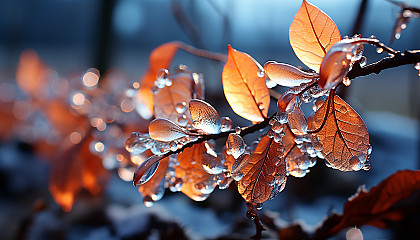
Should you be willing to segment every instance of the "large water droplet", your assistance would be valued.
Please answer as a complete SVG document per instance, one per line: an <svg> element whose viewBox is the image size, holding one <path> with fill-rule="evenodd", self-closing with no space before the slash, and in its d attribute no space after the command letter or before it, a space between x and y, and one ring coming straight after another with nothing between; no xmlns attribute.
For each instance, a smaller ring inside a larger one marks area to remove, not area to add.
<svg viewBox="0 0 420 240"><path fill-rule="evenodd" d="M280 122L276 122L272 125L271 130L275 132L275 133L279 133L283 131L283 124L279 123Z"/></svg>
<svg viewBox="0 0 420 240"><path fill-rule="evenodd" d="M261 78L265 76L265 73L263 69L259 69L257 73L257 76Z"/></svg>
<svg viewBox="0 0 420 240"><path fill-rule="evenodd" d="M196 184L195 183L195 188L196 188L203 194L208 194L212 193L216 185L212 180L206 180L208 181L203 181Z"/></svg>
<svg viewBox="0 0 420 240"><path fill-rule="evenodd" d="M154 141L152 147L151 145L150 149L154 155L163 155L169 151L170 149L170 147L169 142Z"/></svg>
<svg viewBox="0 0 420 240"><path fill-rule="evenodd" d="M218 174L222 173L223 169L223 166L220 158L207 153L203 153L201 161L201 166L207 173L212 174Z"/></svg>
<svg viewBox="0 0 420 240"><path fill-rule="evenodd" d="M221 120L217 112L211 105L204 101L196 99L192 99L189 103L189 108L191 116L193 122L192 124L195 128L200 129L207 133L212 134L216 134L221 132Z"/></svg>
<svg viewBox="0 0 420 240"><path fill-rule="evenodd" d="M228 117L222 117L221 120L221 131L223 132L228 131L232 129L232 120Z"/></svg>
<svg viewBox="0 0 420 240"><path fill-rule="evenodd" d="M245 152L245 145L244 141L240 135L231 133L228 137L226 142L226 146L228 150L228 154L229 153L236 159Z"/></svg>
<svg viewBox="0 0 420 240"><path fill-rule="evenodd" d="M177 121L178 125L183 126L181 127L186 127L188 124L188 120L186 116L187 115L183 115L179 117L178 116Z"/></svg>
<svg viewBox="0 0 420 240"><path fill-rule="evenodd" d="M177 103L175 107L176 107L176 111L180 114L186 113L185 112L187 108L186 105L187 105L186 102L180 102L178 103Z"/></svg>
<svg viewBox="0 0 420 240"><path fill-rule="evenodd" d="M125 144L125 147L127 151L135 155L141 154L152 146L154 141L150 138L148 134L144 134L136 132L133 132L129 138L127 140Z"/></svg>
<svg viewBox="0 0 420 240"><path fill-rule="evenodd" d="M152 207L154 204L154 202L150 196L145 196L143 200L144 205L147 207Z"/></svg>
<svg viewBox="0 0 420 240"><path fill-rule="evenodd" d="M247 210L246 214L247 218L249 218L251 220L255 220L258 215L256 211L254 209L251 209Z"/></svg>
<svg viewBox="0 0 420 240"><path fill-rule="evenodd" d="M296 177L297 177L301 178L305 176L309 170L303 170L299 168L294 168L296 169L289 170L288 173L293 176Z"/></svg>

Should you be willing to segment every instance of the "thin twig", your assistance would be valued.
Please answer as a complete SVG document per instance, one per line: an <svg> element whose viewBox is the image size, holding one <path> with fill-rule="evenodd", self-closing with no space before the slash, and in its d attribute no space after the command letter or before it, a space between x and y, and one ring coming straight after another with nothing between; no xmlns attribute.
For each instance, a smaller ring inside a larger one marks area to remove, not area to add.
<svg viewBox="0 0 420 240"><path fill-rule="evenodd" d="M198 56L222 62L226 62L227 60L227 56L223 54L209 51L202 49L196 48L187 44L183 43L184 42L179 42L179 44L180 48L187 52L192 54Z"/></svg>
<svg viewBox="0 0 420 240"><path fill-rule="evenodd" d="M246 203L249 210L247 211L253 211L255 212L255 216L253 216L254 218L252 219L254 222L256 229L256 233L255 235L250 238L252 238L256 240L260 240L261 239L262 231L266 230L264 226L261 223L260 219L259 219L257 210L255 208L254 204L250 203L246 202L248 203Z"/></svg>
<svg viewBox="0 0 420 240"><path fill-rule="evenodd" d="M390 56L382 59L377 62L368 65L362 68L358 62L354 64L351 70L347 75L348 79L353 79L357 77L369 75L373 73L379 74L383 70L400 66L410 64L415 64L420 62L420 50L416 50L412 51L406 51L403 53L399 52L393 56Z"/></svg>

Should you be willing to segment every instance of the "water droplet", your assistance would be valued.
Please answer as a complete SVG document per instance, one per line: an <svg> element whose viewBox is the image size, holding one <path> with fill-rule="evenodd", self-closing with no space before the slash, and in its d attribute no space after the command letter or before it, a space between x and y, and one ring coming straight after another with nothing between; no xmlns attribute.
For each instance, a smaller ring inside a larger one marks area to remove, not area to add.
<svg viewBox="0 0 420 240"><path fill-rule="evenodd" d="M342 80L344 85L346 86L350 86L351 82L351 81L348 77L344 77L346 78L342 78L344 79Z"/></svg>
<svg viewBox="0 0 420 240"><path fill-rule="evenodd" d="M352 54L351 53L347 53L346 55L346 59L349 60L353 59L352 58Z"/></svg>
<svg viewBox="0 0 420 240"><path fill-rule="evenodd" d="M273 88L277 86L277 83L269 78L266 78L266 86L269 88Z"/></svg>
<svg viewBox="0 0 420 240"><path fill-rule="evenodd" d="M274 125L278 120L276 118L272 118L271 120L270 118L269 125L273 126L271 125Z"/></svg>
<svg viewBox="0 0 420 240"><path fill-rule="evenodd" d="M259 102L258 107L260 110L264 110L265 108L264 109L264 104L263 103L260 103Z"/></svg>
<svg viewBox="0 0 420 240"><path fill-rule="evenodd" d="M293 176L296 177L302 178L302 177L306 176L306 175L309 170L305 170L298 168L294 168L296 169L289 170L288 173Z"/></svg>
<svg viewBox="0 0 420 240"><path fill-rule="evenodd" d="M258 215L256 211L253 209L249 209L248 211L247 209L246 216L246 217L250 219L251 220L255 220Z"/></svg>
<svg viewBox="0 0 420 240"><path fill-rule="evenodd" d="M178 125L183 126L181 127L186 127L188 123L188 119L187 119L186 115L183 115L177 118Z"/></svg>
<svg viewBox="0 0 420 240"><path fill-rule="evenodd" d="M227 189L230 185L230 184L233 180L232 178L228 177L224 178L219 184L219 189Z"/></svg>
<svg viewBox="0 0 420 240"><path fill-rule="evenodd" d="M282 140L282 135L278 134L275 134L274 139L274 140L276 143L280 143Z"/></svg>
<svg viewBox="0 0 420 240"><path fill-rule="evenodd" d="M278 119L278 121L283 124L287 123L288 119L287 120L287 115L288 114L284 113L278 111L277 113L279 121Z"/></svg>
<svg viewBox="0 0 420 240"><path fill-rule="evenodd" d="M161 182L158 187L156 187L152 193L150 195L151 199L155 202L160 200L163 196L165 191L164 185L164 181L161 181Z"/></svg>
<svg viewBox="0 0 420 240"><path fill-rule="evenodd" d="M369 163L365 163L362 167L363 170L368 171L371 169L371 165Z"/></svg>
<svg viewBox="0 0 420 240"><path fill-rule="evenodd" d="M217 134L221 132L221 120L217 112L211 105L204 101L196 99L192 99L189 103L189 108L191 116L193 122L192 124L195 128L200 129L207 133L212 134Z"/></svg>
<svg viewBox="0 0 420 240"><path fill-rule="evenodd" d="M168 152L170 148L168 142L154 141L152 146L150 148L153 154L158 155L162 155Z"/></svg>
<svg viewBox="0 0 420 240"><path fill-rule="evenodd" d="M347 231L346 236L346 240L363 240L363 235L360 229L358 229L355 227Z"/></svg>
<svg viewBox="0 0 420 240"><path fill-rule="evenodd" d="M257 203L256 205L256 209L259 211L262 210L263 204L261 203Z"/></svg>
<svg viewBox="0 0 420 240"><path fill-rule="evenodd" d="M144 134L136 132L133 132L130 137L126 140L125 145L126 150L131 153L135 155L141 154L152 146L154 141L150 138L148 134Z"/></svg>
<svg viewBox="0 0 420 240"><path fill-rule="evenodd" d="M383 48L379 47L376 49L376 52L380 54L381 53L383 52Z"/></svg>
<svg viewBox="0 0 420 240"><path fill-rule="evenodd" d="M150 196L146 196L143 200L144 205L147 207L152 207L154 205L154 201L152 200Z"/></svg>
<svg viewBox="0 0 420 240"><path fill-rule="evenodd" d="M168 86L172 86L172 82L173 83L171 79L167 78L169 79L166 79L165 85Z"/></svg>
<svg viewBox="0 0 420 240"><path fill-rule="evenodd" d="M244 141L240 135L231 133L228 137L226 142L226 146L228 150L229 153L236 159L245 152L245 145Z"/></svg>
<svg viewBox="0 0 420 240"><path fill-rule="evenodd" d="M367 58L364 56L363 55L359 61L360 66L362 67L366 66L367 62Z"/></svg>
<svg viewBox="0 0 420 240"><path fill-rule="evenodd" d="M371 155L372 151L372 146L370 145L367 151L367 154L368 156Z"/></svg>
<svg viewBox="0 0 420 240"><path fill-rule="evenodd" d="M228 117L222 117L221 120L221 131L223 132L228 131L232 129L232 120Z"/></svg>
<svg viewBox="0 0 420 240"><path fill-rule="evenodd" d="M206 181L200 182L196 184L195 183L195 188L197 188L200 192L204 194L208 194L212 193L214 189L216 184L210 180Z"/></svg>
<svg viewBox="0 0 420 240"><path fill-rule="evenodd" d="M257 76L261 78L265 76L265 73L263 69L259 69L257 73Z"/></svg>
<svg viewBox="0 0 420 240"><path fill-rule="evenodd" d="M349 160L349 164L352 170L355 171L359 171L363 166L363 165L360 160L360 157L358 156L354 156Z"/></svg>
<svg viewBox="0 0 420 240"><path fill-rule="evenodd" d="M404 23L400 25L401 29L404 29L402 30L406 29L407 25Z"/></svg>
<svg viewBox="0 0 420 240"><path fill-rule="evenodd" d="M272 125L271 130L275 132L275 133L279 133L283 131L283 124L279 123L281 122L276 122Z"/></svg>
<svg viewBox="0 0 420 240"><path fill-rule="evenodd" d="M396 33L395 35L395 39L400 39L401 35L400 33Z"/></svg>
<svg viewBox="0 0 420 240"><path fill-rule="evenodd" d="M274 131L270 130L267 132L267 136L270 138L273 138L276 134Z"/></svg>
<svg viewBox="0 0 420 240"><path fill-rule="evenodd" d="M372 39L376 39L376 36L372 35L369 37Z"/></svg>
<svg viewBox="0 0 420 240"><path fill-rule="evenodd" d="M180 114L184 114L187 108L186 105L187 105L186 102L178 102L175 107L176 107L176 111Z"/></svg>
<svg viewBox="0 0 420 240"><path fill-rule="evenodd" d="M169 146L171 151L175 151L179 148L178 147L176 142L172 141L173 142L170 142Z"/></svg>
<svg viewBox="0 0 420 240"><path fill-rule="evenodd" d="M223 169L223 166L220 158L207 153L203 153L201 161L201 166L207 173L212 174L218 174L222 173Z"/></svg>
<svg viewBox="0 0 420 240"><path fill-rule="evenodd" d="M235 128L235 132L236 134L240 134L242 129L240 129L242 128L238 126L236 127Z"/></svg>
<svg viewBox="0 0 420 240"><path fill-rule="evenodd" d="M156 78L159 79L167 79L169 75L169 73L168 69L162 69L164 68L160 69L157 73Z"/></svg>
<svg viewBox="0 0 420 240"><path fill-rule="evenodd" d="M420 70L420 62L419 62L415 64L414 67L416 70Z"/></svg>
<svg viewBox="0 0 420 240"><path fill-rule="evenodd" d="M239 172L239 173L232 174L233 179L236 181L240 181L243 177L243 173Z"/></svg>

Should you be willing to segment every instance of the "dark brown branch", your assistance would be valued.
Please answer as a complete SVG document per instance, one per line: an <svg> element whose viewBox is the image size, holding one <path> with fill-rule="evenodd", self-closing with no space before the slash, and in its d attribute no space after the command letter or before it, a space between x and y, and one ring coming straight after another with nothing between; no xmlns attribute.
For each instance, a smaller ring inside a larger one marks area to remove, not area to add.
<svg viewBox="0 0 420 240"><path fill-rule="evenodd" d="M412 51L406 51L403 53L398 53L393 56L390 56L382 59L377 62L368 65L362 68L359 63L354 64L352 69L347 75L348 79L353 79L357 77L369 75L373 73L378 74L383 70L400 66L404 65L413 64L420 62L420 50L416 50Z"/></svg>
<svg viewBox="0 0 420 240"><path fill-rule="evenodd" d="M262 225L260 220L258 216L257 210L255 208L254 204L250 203L246 203L248 208L248 212L247 213L251 211L253 214L251 220L253 220L256 228L256 234L250 238L257 240L260 240L261 238L262 231L266 230L264 226ZM249 217L251 216L246 216Z"/></svg>

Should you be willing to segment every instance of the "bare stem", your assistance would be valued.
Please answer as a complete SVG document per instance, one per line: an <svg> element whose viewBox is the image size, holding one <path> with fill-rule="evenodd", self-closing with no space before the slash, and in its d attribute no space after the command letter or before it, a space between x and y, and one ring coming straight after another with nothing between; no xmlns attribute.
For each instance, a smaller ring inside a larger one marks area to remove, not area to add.
<svg viewBox="0 0 420 240"><path fill-rule="evenodd" d="M405 51L404 53L398 52L393 56L390 56L382 59L377 62L368 65L362 68L359 63L354 64L352 69L347 75L348 79L353 79L357 77L364 76L374 73L379 74L383 70L400 66L410 64L415 64L420 62L420 50L415 50L411 51Z"/></svg>
<svg viewBox="0 0 420 240"><path fill-rule="evenodd" d="M248 209L255 212L256 213L253 219L256 229L256 234L250 238L257 240L260 240L261 238L262 231L266 230L265 228L260 221L259 217L258 216L257 210L255 208L254 204L246 202Z"/></svg>
<svg viewBox="0 0 420 240"><path fill-rule="evenodd" d="M205 50L196 48L182 42L179 42L180 46L180 48L194 55L210 59L222 62L226 62L227 60L227 56L223 54L219 53L215 53L210 51Z"/></svg>

